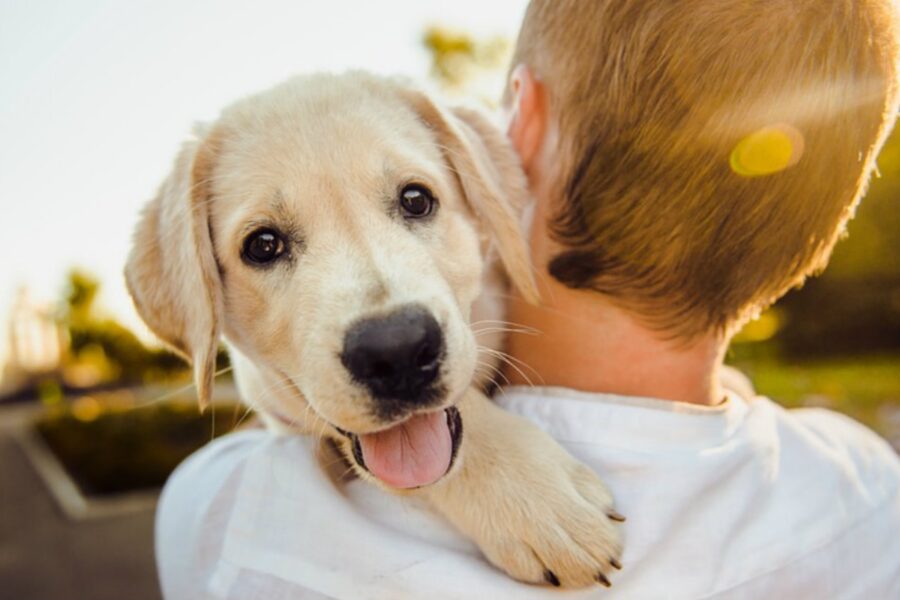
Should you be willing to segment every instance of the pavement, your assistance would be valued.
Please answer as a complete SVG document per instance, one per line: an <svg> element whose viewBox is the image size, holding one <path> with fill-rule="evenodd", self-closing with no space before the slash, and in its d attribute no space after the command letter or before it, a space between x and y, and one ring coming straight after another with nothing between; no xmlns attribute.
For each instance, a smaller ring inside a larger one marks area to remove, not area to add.
<svg viewBox="0 0 900 600"><path fill-rule="evenodd" d="M161 600L156 576L153 549L153 509L148 509L127 515L78 521L71 521L64 516L13 437L13 426L0 427L0 574L0 600Z"/></svg>

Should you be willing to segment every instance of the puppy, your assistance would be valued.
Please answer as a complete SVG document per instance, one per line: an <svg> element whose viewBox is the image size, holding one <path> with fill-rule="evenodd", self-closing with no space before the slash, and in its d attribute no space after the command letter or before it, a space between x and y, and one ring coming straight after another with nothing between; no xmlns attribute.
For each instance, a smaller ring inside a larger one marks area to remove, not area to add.
<svg viewBox="0 0 900 600"><path fill-rule="evenodd" d="M361 73L300 77L230 106L213 124L196 128L196 139L185 143L172 172L142 214L126 269L126 280L139 313L158 336L192 363L201 406L208 403L220 337L227 341L241 397L276 431L318 435L330 441L363 478L391 490L422 495L457 528L473 539L491 562L519 580L577 586L606 582L610 568L617 567L621 548L611 496L598 478L529 422L498 409L480 390L495 365L490 358L503 339L494 323L503 317L498 295L509 282L530 302L538 299L518 221L527 198L526 181L506 140L475 111L445 109L406 84Z"/></svg>

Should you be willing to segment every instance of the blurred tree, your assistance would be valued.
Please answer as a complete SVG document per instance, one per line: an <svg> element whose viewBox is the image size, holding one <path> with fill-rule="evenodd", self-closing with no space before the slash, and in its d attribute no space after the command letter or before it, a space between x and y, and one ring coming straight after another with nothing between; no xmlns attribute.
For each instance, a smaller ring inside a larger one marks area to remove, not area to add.
<svg viewBox="0 0 900 600"><path fill-rule="evenodd" d="M427 29L422 39L423 44L431 57L431 75L447 93L474 97L491 106L495 105L503 82L502 77L510 55L511 45L508 39L502 36L496 36L484 39L477 39L464 32L434 25Z"/></svg>
<svg viewBox="0 0 900 600"><path fill-rule="evenodd" d="M182 360L169 352L161 349L150 349L143 345L131 331L114 320L100 315L96 308L95 303L100 287L99 281L82 270L75 269L69 273L61 315L61 322L68 332L70 339L70 356L64 366L64 375L68 374L69 382L81 386L103 383L133 384L170 377L184 372L185 366Z"/></svg>
<svg viewBox="0 0 900 600"><path fill-rule="evenodd" d="M809 280L804 287L789 294L777 306L784 319L777 338L783 350L791 356L833 356L893 352L900 350L900 205L900 132L894 132L878 160L880 176L875 178L854 219L848 226L847 237L838 244L828 267L820 277Z"/></svg>
<svg viewBox="0 0 900 600"><path fill-rule="evenodd" d="M68 277L65 305L67 320L71 323L83 323L89 320L100 285L98 280L84 272L76 269L71 271Z"/></svg>

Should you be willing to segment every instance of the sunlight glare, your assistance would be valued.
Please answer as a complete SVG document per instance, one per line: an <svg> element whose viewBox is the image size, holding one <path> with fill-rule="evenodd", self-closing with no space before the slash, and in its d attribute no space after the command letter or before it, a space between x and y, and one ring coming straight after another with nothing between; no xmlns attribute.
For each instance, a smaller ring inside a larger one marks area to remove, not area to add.
<svg viewBox="0 0 900 600"><path fill-rule="evenodd" d="M758 130L744 137L734 148L730 157L730 164L733 171L739 175L746 177L758 177L776 174L798 163L802 157L804 150L804 140L802 134L795 128L786 124L776 124Z"/></svg>

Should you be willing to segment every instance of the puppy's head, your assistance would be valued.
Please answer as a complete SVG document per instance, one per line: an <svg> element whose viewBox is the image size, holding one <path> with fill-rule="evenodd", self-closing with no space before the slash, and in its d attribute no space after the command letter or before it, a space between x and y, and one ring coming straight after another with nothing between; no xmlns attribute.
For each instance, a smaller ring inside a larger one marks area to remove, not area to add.
<svg viewBox="0 0 900 600"><path fill-rule="evenodd" d="M497 132L475 113L443 110L421 93L392 82L358 74L299 78L236 104L184 146L173 171L143 215L125 273L137 309L153 331L192 362L201 403L208 401L220 333L268 383L267 394L251 400L262 413L310 432L336 433L353 459L390 486L411 487L436 481L450 468L462 429L452 405L472 382L478 352L468 321L470 306L479 293L485 254L495 248L513 283L529 299L536 295L517 214L526 197L525 183L514 156Z"/></svg>

